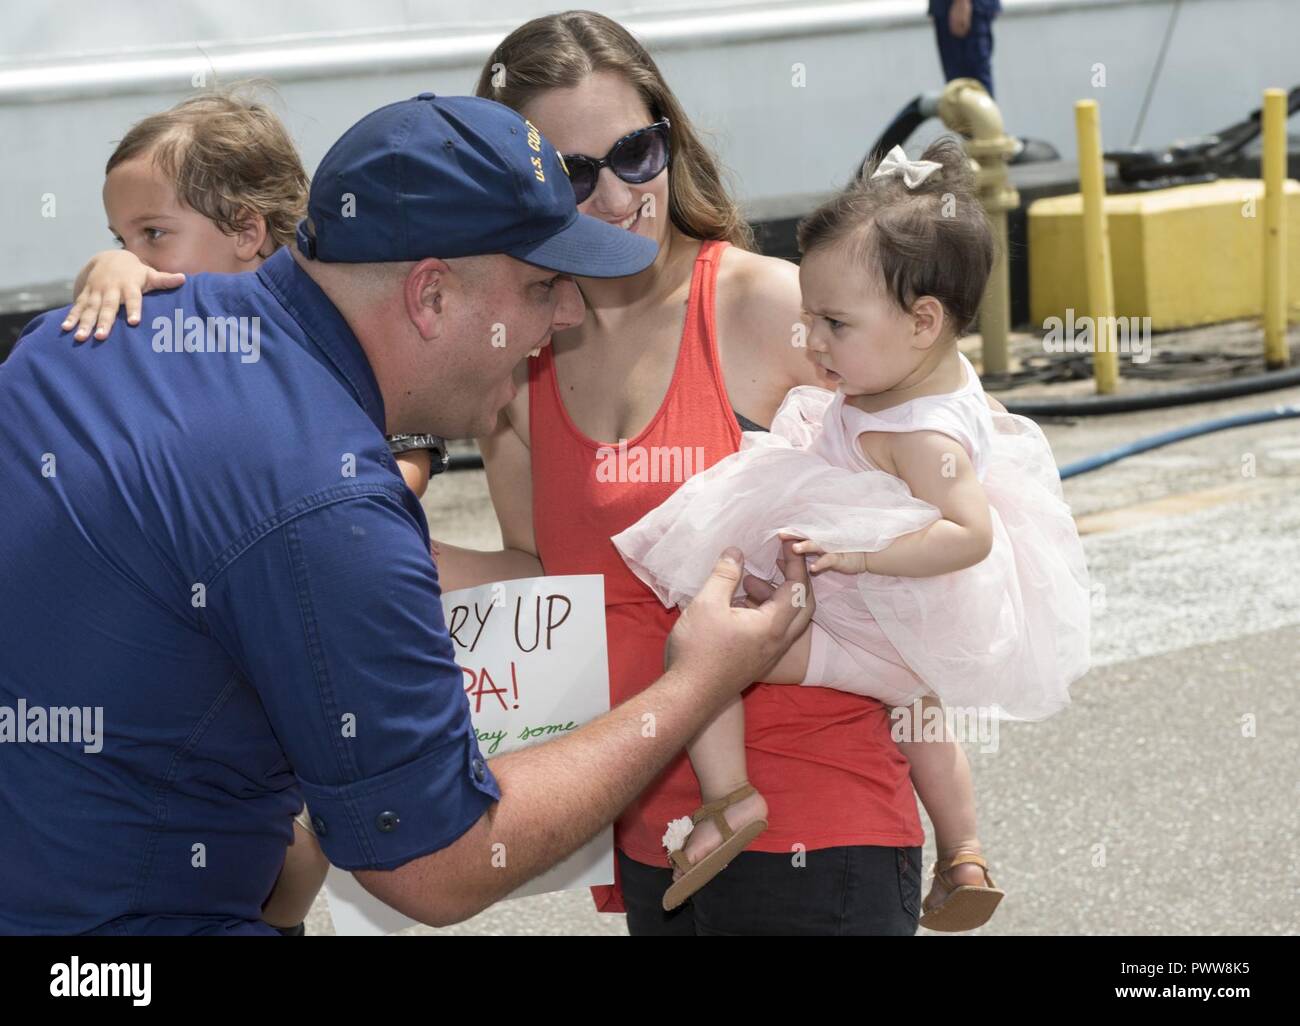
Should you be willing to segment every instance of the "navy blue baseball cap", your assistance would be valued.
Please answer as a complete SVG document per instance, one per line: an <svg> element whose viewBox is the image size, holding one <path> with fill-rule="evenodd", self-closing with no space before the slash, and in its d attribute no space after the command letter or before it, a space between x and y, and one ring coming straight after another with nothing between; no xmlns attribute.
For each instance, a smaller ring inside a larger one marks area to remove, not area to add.
<svg viewBox="0 0 1300 1026"><path fill-rule="evenodd" d="M618 277L637 273L651 264L659 248L651 239L577 212L573 191L562 158L534 126L514 110L492 100L465 96L441 97L425 92L412 99L394 103L368 114L344 133L323 158L311 182L307 219L297 225L297 244L304 256L327 262L396 262L502 253L550 270L589 277Z"/></svg>

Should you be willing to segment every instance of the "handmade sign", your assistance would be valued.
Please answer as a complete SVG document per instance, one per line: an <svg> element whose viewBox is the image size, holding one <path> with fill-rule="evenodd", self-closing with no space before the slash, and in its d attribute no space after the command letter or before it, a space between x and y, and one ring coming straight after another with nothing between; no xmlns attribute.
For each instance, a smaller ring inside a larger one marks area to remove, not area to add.
<svg viewBox="0 0 1300 1026"><path fill-rule="evenodd" d="M489 760L514 749L560 737L609 710L609 694L603 583L601 575L544 577L495 583L442 595L445 618L463 674L465 692L482 753ZM350 874L331 867L324 887L337 934L387 934L414 924L412 920L385 906L362 888ZM613 883L612 829L608 828L557 866L509 894L509 898Z"/></svg>

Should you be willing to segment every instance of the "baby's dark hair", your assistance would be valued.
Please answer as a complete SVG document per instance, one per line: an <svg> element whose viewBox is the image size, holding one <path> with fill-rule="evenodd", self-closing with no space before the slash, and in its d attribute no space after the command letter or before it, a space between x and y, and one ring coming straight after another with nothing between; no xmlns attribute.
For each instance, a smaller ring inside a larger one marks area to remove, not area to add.
<svg viewBox="0 0 1300 1026"><path fill-rule="evenodd" d="M903 310L910 310L917 297L929 295L941 302L954 327L954 338L966 333L976 317L994 259L994 235L974 190L974 173L958 139L944 135L929 145L920 159L943 165L912 190L898 173L873 178L879 159L864 167L859 178L804 219L797 228L798 247L804 256L818 247L845 241L850 255L866 267L877 267L888 293Z"/></svg>

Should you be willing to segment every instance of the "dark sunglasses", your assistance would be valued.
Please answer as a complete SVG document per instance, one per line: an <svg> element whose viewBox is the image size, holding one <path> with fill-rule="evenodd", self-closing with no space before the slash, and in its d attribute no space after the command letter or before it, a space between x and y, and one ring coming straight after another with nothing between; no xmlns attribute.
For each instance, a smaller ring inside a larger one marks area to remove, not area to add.
<svg viewBox="0 0 1300 1026"><path fill-rule="evenodd" d="M599 159L579 154L563 154L562 159L568 171L576 203L581 204L594 192L601 167L608 167L622 181L632 184L641 184L654 178L662 172L669 162L669 119L665 117L642 129L633 132L616 141L605 156Z"/></svg>

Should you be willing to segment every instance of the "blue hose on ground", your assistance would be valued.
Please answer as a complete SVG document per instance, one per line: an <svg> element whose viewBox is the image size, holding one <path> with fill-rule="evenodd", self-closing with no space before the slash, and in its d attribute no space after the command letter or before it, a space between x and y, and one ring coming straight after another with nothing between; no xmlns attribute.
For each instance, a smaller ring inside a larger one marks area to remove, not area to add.
<svg viewBox="0 0 1300 1026"><path fill-rule="evenodd" d="M1271 409L1241 414L1209 421L1200 422L1137 440L1127 444L1066 465L1060 468L1060 476L1062 480L1094 470L1133 455L1189 438L1232 428L1290 418L1300 417L1300 405L1280 405Z"/></svg>

